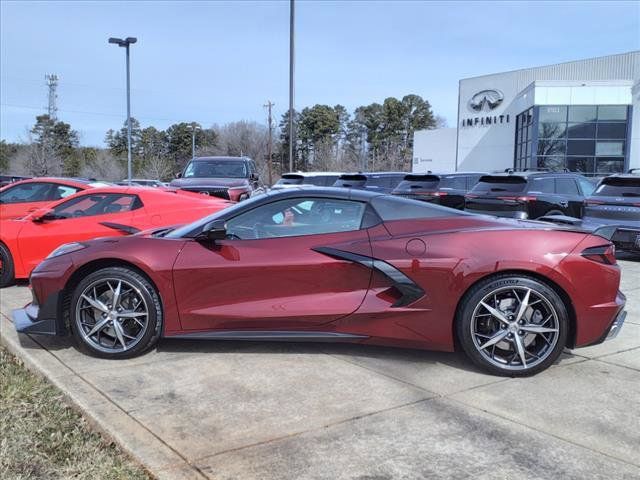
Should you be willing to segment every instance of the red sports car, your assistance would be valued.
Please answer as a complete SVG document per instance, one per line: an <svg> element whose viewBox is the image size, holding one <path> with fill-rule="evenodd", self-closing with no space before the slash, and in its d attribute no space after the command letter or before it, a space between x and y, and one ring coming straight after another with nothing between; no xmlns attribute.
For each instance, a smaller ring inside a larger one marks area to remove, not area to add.
<svg viewBox="0 0 640 480"><path fill-rule="evenodd" d="M0 189L0 220L4 220L22 217L55 201L65 198L78 192L93 187L106 186L106 184L89 180L69 178L41 177L15 182Z"/></svg>
<svg viewBox="0 0 640 480"><path fill-rule="evenodd" d="M617 334L624 320L625 297L619 291L620 272L611 242L599 236L546 223L480 216L400 197L346 189L308 189L293 188L258 196L183 227L127 236L67 244L54 251L32 272L33 303L13 313L17 331L64 335L70 332L85 351L98 356L119 358L137 355L154 346L160 337L202 339L342 341L452 351L457 343L475 363L496 374L516 376L533 374L553 364L564 348L595 344Z"/></svg>
<svg viewBox="0 0 640 480"><path fill-rule="evenodd" d="M98 237L129 234L156 227L190 222L232 205L229 201L188 192L140 187L104 187L87 189L40 209L21 219L0 221L0 288L18 279L28 278L35 266L60 245L74 241L82 241Z"/></svg>

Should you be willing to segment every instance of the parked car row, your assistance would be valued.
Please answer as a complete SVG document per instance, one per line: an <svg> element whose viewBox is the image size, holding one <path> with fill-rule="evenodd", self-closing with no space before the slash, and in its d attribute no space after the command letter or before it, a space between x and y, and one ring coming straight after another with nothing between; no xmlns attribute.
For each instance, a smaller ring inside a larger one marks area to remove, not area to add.
<svg viewBox="0 0 640 480"><path fill-rule="evenodd" d="M27 279L35 267L53 251L68 242L75 243L98 237L128 235L153 228L190 222L229 206L231 202L184 191L134 186L106 186L69 179L39 178L16 183L0 189L0 209L3 215L0 219L0 288L9 285L16 279Z"/></svg>
<svg viewBox="0 0 640 480"><path fill-rule="evenodd" d="M335 172L301 172L285 174L272 188L278 190L293 187L329 186L358 189L391 194L423 201L473 213L520 219L540 219L551 222L573 224L592 231L607 225L616 227L618 231L613 237L618 249L636 252L640 251L640 177L633 171L625 175L614 175L604 178L597 185L591 180L576 172L532 169L522 171L508 170L497 173L470 172L440 173L363 172L342 174Z"/></svg>

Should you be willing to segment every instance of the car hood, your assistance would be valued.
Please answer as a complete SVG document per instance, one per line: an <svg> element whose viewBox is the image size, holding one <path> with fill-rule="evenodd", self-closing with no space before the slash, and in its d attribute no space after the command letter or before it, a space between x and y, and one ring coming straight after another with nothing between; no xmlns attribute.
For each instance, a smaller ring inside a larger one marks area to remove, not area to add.
<svg viewBox="0 0 640 480"><path fill-rule="evenodd" d="M171 182L170 186L178 188L201 187L246 187L250 185L247 178L217 178L213 177L211 178L184 178L176 179Z"/></svg>

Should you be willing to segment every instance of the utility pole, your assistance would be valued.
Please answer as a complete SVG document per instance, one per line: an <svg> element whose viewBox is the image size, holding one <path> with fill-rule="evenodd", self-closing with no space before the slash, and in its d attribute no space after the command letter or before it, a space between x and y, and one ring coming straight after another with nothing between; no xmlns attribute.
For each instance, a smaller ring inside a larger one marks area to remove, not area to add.
<svg viewBox="0 0 640 480"><path fill-rule="evenodd" d="M268 126L269 130L268 145L268 162L267 160L268 168L268 176L269 186L273 185L272 170L272 145L273 129L272 112L272 108L275 104L268 100L268 104L264 105L268 110Z"/></svg>
<svg viewBox="0 0 640 480"><path fill-rule="evenodd" d="M55 74L45 74L46 85L48 86L48 116L53 120L57 120L57 107L56 103L57 97L57 93L56 93L59 77Z"/></svg>
<svg viewBox="0 0 640 480"><path fill-rule="evenodd" d="M290 47L289 70L289 171L293 171L294 167L293 164L294 148L296 141L294 122L294 82L295 60L295 43L294 39L295 9L295 0L290 0Z"/></svg>
<svg viewBox="0 0 640 480"><path fill-rule="evenodd" d="M196 131L201 129L201 128L196 122L192 122L190 125L192 132L192 158L195 158L196 146L195 140L196 138Z"/></svg>

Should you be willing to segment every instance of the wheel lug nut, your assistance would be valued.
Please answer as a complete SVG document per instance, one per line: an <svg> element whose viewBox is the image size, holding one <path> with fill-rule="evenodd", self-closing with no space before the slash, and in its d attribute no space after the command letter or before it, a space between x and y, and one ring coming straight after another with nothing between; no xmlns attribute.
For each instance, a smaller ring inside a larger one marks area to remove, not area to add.
<svg viewBox="0 0 640 480"><path fill-rule="evenodd" d="M521 336L525 335L524 334L524 332L520 330L519 332L518 330L518 334Z"/></svg>

